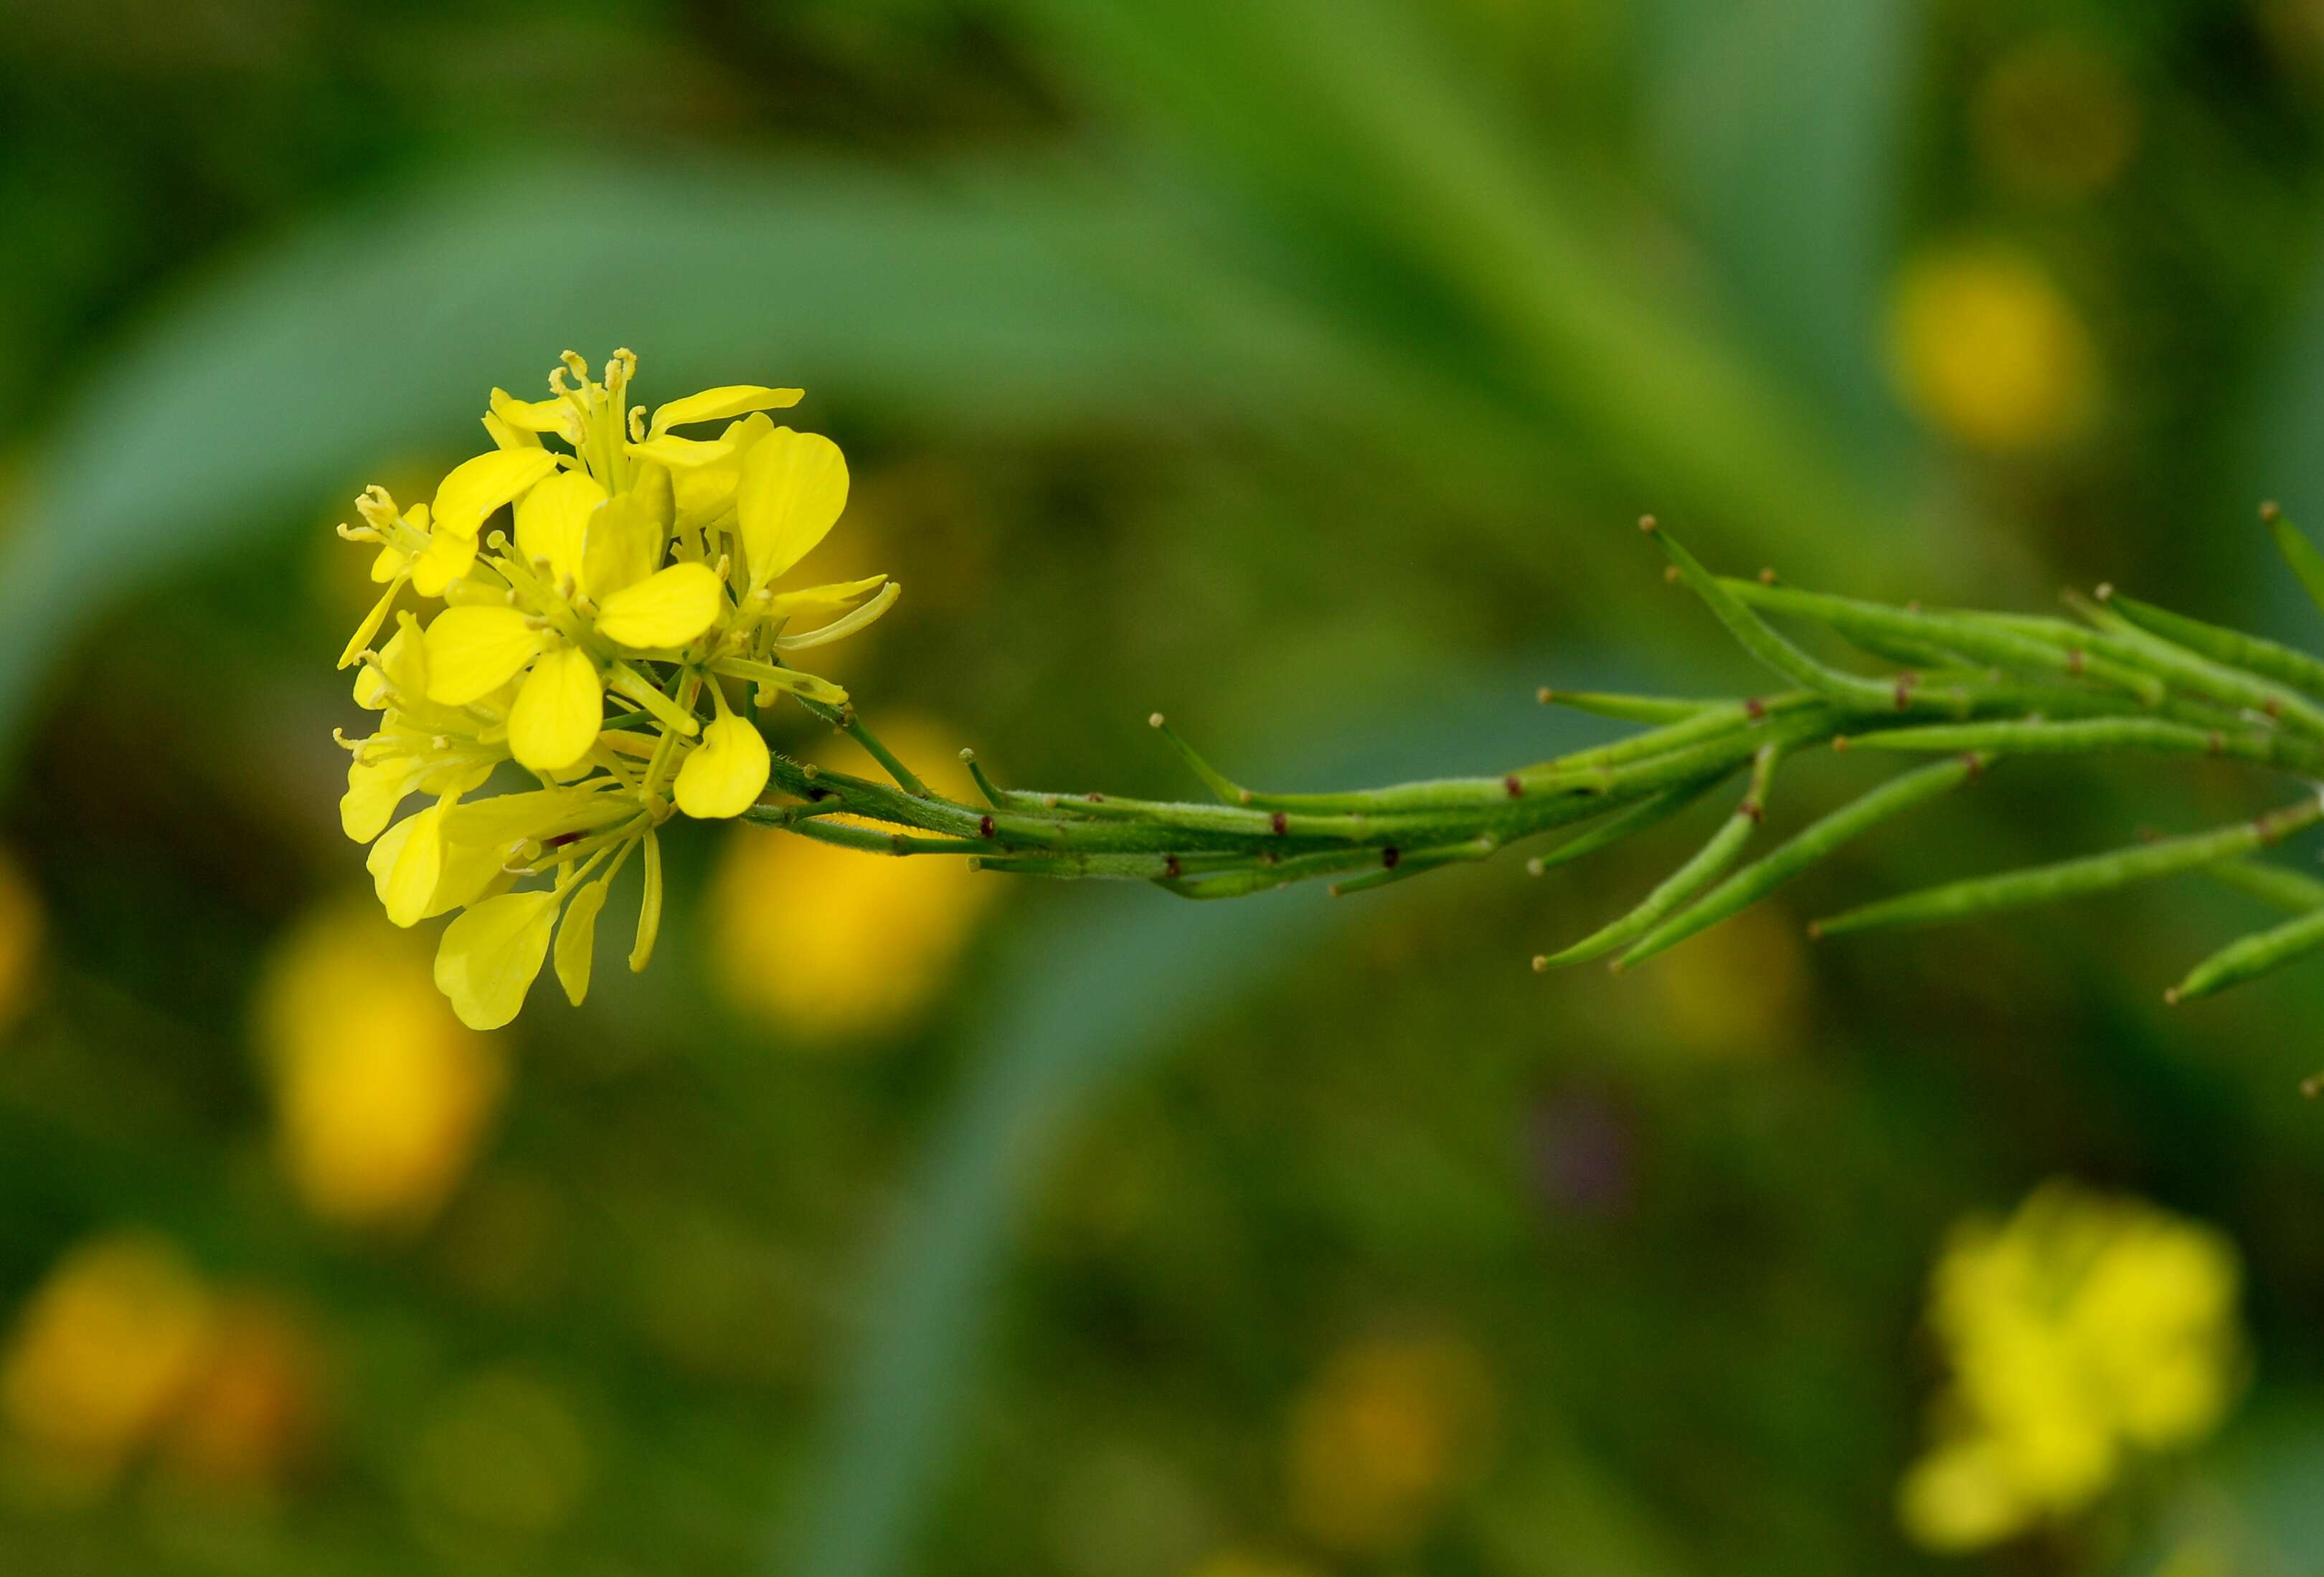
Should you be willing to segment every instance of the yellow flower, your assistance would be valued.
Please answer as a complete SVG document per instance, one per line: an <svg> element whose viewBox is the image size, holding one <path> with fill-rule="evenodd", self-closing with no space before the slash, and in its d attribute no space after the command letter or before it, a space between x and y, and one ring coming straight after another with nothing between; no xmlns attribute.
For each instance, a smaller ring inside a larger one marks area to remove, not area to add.
<svg viewBox="0 0 2324 1577"><path fill-rule="evenodd" d="M715 972L727 999L740 1009L815 1041L879 1038L909 1028L949 980L998 887L955 861L872 857L792 835L734 839L725 850L710 900L710 944ZM882 726L886 741L904 759L922 762L931 788L961 798L972 790L955 754L932 723L908 717ZM837 740L814 758L818 766L853 770L862 761L842 757Z"/></svg>
<svg viewBox="0 0 2324 1577"><path fill-rule="evenodd" d="M1479 1452L1489 1401L1489 1383L1481 1361L1467 1345L1441 1338L1360 1341L1333 1355L1294 1408L1288 1442L1287 1486L1293 1517L1320 1545L1351 1555L1396 1552L1416 1541Z"/></svg>
<svg viewBox="0 0 2324 1577"><path fill-rule="evenodd" d="M449 471L429 503L403 510L381 488L367 491L341 536L376 546L372 576L387 588L347 643L341 666L359 665L355 700L382 716L369 737L340 741L353 754L341 817L349 837L373 845L367 862L388 917L400 927L449 914L433 976L465 1024L488 1029L512 1019L553 949L558 979L576 1003L587 992L595 933L610 883L641 848L646 877L632 967L644 968L659 926L659 826L676 813L713 820L741 816L764 793L771 761L755 724L730 705L729 687L767 707L787 694L825 707L844 705L845 692L786 659L866 627L895 602L898 588L884 576L786 590L776 586L835 526L847 501L846 464L829 438L778 426L764 413L797 403L801 391L745 383L706 390L647 411L626 403L636 358L620 351L598 376L571 352L549 375L549 399L527 402L493 389L483 423L493 447ZM509 762L536 778L540 789L469 802ZM445 605L425 622L393 605L405 586ZM715 439L678 429L723 423ZM395 634L374 650L392 614Z"/></svg>
<svg viewBox="0 0 2324 1577"><path fill-rule="evenodd" d="M2026 257L1997 247L1932 254L1909 266L1895 286L1888 328L1895 373L1902 397L1926 422L1948 437L1978 448L2014 454L2054 446L2085 428L2097 404L2096 352L2080 316L2043 267Z"/></svg>
<svg viewBox="0 0 2324 1577"><path fill-rule="evenodd" d="M254 1026L274 1096L277 1152L303 1204L318 1217L337 1224L365 1227L413 1225L431 1217L465 1176L497 1108L504 1084L503 1058L493 1042L460 1027L433 988L425 952L365 910L327 909L299 927L279 947L260 990Z"/></svg>
<svg viewBox="0 0 2324 1577"><path fill-rule="evenodd" d="M1952 1386L1938 1406L1934 1443L1899 1486L1899 1513L1909 1535L1936 1550L1978 1549L2089 1506L2115 1480L2129 1453L2183 1447L2209 1435L2225 1415L2241 1370L2235 1307L2239 1275L2234 1247L2214 1231L2134 1201L2106 1198L2055 1183L2035 1193L2007 1222L1969 1222L1956 1230L1935 1271L1929 1318L1953 1370Z"/></svg>
<svg viewBox="0 0 2324 1577"><path fill-rule="evenodd" d="M170 1242L147 1232L126 1231L90 1240L65 1255L23 1306L0 1368L0 1410L16 1436L59 1457L53 1468L99 1483L112 1476L133 1452L150 1443L181 1405L208 1351L214 1313L211 1296L184 1256Z"/></svg>

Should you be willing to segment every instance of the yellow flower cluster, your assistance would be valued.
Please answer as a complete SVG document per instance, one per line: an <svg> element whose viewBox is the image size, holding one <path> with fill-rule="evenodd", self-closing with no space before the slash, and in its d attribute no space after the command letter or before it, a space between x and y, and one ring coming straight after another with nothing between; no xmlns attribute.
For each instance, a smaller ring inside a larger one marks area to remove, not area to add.
<svg viewBox="0 0 2324 1577"><path fill-rule="evenodd" d="M1984 1547L2088 1506L2109 1486L2132 1454L2187 1445L2209 1434L2224 1416L2241 1371L2235 1310L2240 1273L2234 1247L2215 1231L2135 1201L2100 1197L2062 1183L2036 1191L2006 1222L1971 1222L1958 1228L1934 1271L1930 1318L1954 1374L1934 1414L1935 1442L1902 1482L1899 1508L1907 1533L1929 1549L1962 1551Z"/></svg>
<svg viewBox="0 0 2324 1577"><path fill-rule="evenodd" d="M576 1004L586 994L596 921L613 879L641 847L645 889L631 967L644 968L659 927L661 889L657 827L673 814L732 818L758 800L770 770L768 746L726 691L751 686L761 707L788 694L832 706L846 700L839 687L788 665L788 655L845 637L881 616L899 591L885 576L778 592L774 584L825 538L844 509L849 478L841 451L826 438L776 425L765 412L796 404L801 391L751 385L715 387L646 411L626 404L636 358L617 350L598 379L570 352L538 402L493 390L484 424L495 447L447 474L430 503L404 509L376 486L356 502L362 522L339 531L378 549L371 575L386 588L346 646L340 667L360 666L354 698L381 718L353 752L341 819L349 837L372 844L368 865L389 918L401 927L457 911L438 947L434 978L466 1024L489 1029L512 1019L555 942L556 973ZM509 761L538 787L470 800ZM426 623L394 604L405 587L445 605ZM509 531L485 528L503 508L512 512ZM395 813L414 794L429 803L399 819ZM687 431L722 423L715 438Z"/></svg>

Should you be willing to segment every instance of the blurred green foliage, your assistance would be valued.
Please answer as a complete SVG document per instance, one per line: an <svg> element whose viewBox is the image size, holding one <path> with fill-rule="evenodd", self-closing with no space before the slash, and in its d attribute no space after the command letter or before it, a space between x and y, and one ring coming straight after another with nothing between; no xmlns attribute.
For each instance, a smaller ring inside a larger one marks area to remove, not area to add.
<svg viewBox="0 0 2324 1577"><path fill-rule="evenodd" d="M2298 1095L2324 992L2297 974L2172 1014L2148 990L2253 907L2195 886L1936 937L1871 937L1810 953L1784 915L1699 941L1630 980L1533 976L1524 960L1627 905L1699 827L1599 872L1526 882L1506 861L1334 907L1311 890L1201 909L1152 893L1011 889L910 1029L836 1046L717 995L716 837L675 840L664 964L505 1037L506 1084L439 1210L398 1227L318 1221L283 1166L262 1008L284 938L362 880L333 816L354 565L327 529L364 481L424 494L497 382L527 395L559 349L637 348L651 395L733 378L799 383L857 475L846 551L904 581L904 604L839 673L871 713L931 715L1014 784L1178 788L1139 720L1161 705L1238 773L1294 787L1509 765L1592 737L1530 707L1535 682L1745 688L1756 682L1626 525L1655 508L1716 563L1863 593L2044 606L2058 579L2091 580L2313 644L2248 515L2264 493L2324 517L2324 281L2313 216L2324 171L2324 14L2308 0L1714 5L1703 0L931 0L374 7L335 0L12 6L0 33L0 403L14 429L0 555L0 720L13 745L5 835L27 898L0 928L26 964L0 1061L0 1306L14 1331L76 1246L149 1228L226 1307L261 1299L275 1331L108 1472L62 1476L36 1431L0 1452L0 1568L37 1572L976 1572L1176 1577L1234 1552L1321 1572L1848 1572L1937 1569L1900 1542L1891 1501L1939 1379L1918 1311L1947 1224L2068 1175L2216 1222L2245 1254L2254 1390L2230 1438L1995 1571L2305 1571L2320 1558L2324 1126ZM2028 768L1802 884L1801 908L2249 809L2236 779L2160 764L2140 783ZM1302 1454L1336 1406L1348 1353L1458 1352L1377 1406L1411 1460L1394 1494ZM828 912L807 890L767 899L785 926ZM243 1419L226 1455L186 1419Z"/></svg>

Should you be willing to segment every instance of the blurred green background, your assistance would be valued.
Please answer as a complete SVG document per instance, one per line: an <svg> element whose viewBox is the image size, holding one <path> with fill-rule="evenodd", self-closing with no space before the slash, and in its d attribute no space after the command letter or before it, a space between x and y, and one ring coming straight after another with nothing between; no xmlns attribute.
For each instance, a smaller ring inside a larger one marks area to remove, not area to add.
<svg viewBox="0 0 2324 1577"><path fill-rule="evenodd" d="M1530 882L1510 859L1335 905L1314 890L1199 908L1141 889L1051 888L703 826L671 844L673 910L655 967L480 1038L454 1027L427 983L427 945L380 918L333 811L354 712L329 662L370 594L332 526L366 481L419 498L477 441L488 387L531 395L559 350L636 349L649 402L721 382L796 383L854 470L850 515L813 567L897 575L904 601L834 672L924 770L967 742L1012 784L1185 792L1142 719L1161 706L1235 775L1294 788L1514 765L1605 734L1532 704L1537 683L1742 692L1758 682L1628 525L1652 508L1715 564L1868 595L2048 607L2059 585L2106 579L2196 614L2313 642L2250 520L2262 495L2324 518L2324 5L2316 0L918 0L373 6L352 0L91 0L0 9L0 721L7 746L0 957L0 1569L11 1572L1055 1573L1058 1577L1895 1572L2283 1573L2324 1572L2324 1113L2296 1090L2324 1062L2315 971L2170 1012L2160 986L2259 914L2194 884L1978 927L1806 948L1799 923L1842 898L2237 815L2258 790L2226 770L2018 766L1628 980L1525 968L1657 880L1699 826ZM1944 1371L1922 1310L1948 1227L2065 1176L2217 1225L2242 1254L2250 1384L2215 1440L2125 1476L2087 1517L1978 1558L1917 1552L1894 1508ZM1868 769L1812 762L1779 824ZM788 746L842 763L838 742L794 716Z"/></svg>

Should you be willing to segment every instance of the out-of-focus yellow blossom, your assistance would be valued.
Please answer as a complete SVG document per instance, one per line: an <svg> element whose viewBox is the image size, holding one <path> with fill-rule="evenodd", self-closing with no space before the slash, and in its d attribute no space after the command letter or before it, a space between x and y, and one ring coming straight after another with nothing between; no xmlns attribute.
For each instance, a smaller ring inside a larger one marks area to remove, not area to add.
<svg viewBox="0 0 2324 1577"><path fill-rule="evenodd" d="M1889 318L1890 348L1897 387L1908 405L1930 426L1962 444L1996 452L2020 453L2054 446L2084 429L2095 410L2098 392L2097 353L2080 314L2044 269L2028 257L2001 247L1971 247L1931 254L1909 264L1895 285Z"/></svg>
<svg viewBox="0 0 2324 1577"><path fill-rule="evenodd" d="M216 1318L212 1296L185 1257L165 1239L143 1231L124 1231L84 1242L58 1262L22 1310L0 1367L0 1409L14 1434L32 1446L42 1467L59 1481L76 1479L101 1488L134 1452L150 1444L181 1407L209 1352Z"/></svg>
<svg viewBox="0 0 2324 1577"><path fill-rule="evenodd" d="M718 980L736 1007L822 1042L895 1033L916 1020L945 983L996 890L958 861L866 857L852 851L793 836L731 841L712 893L712 945ZM965 799L973 789L934 724L908 717L882 727L888 744L903 759L940 764L925 778L937 792ZM819 766L845 770L855 767L835 738L816 759Z"/></svg>
<svg viewBox="0 0 2324 1577"><path fill-rule="evenodd" d="M1988 166L2009 185L2044 195L2072 197L2099 191L2118 178L2137 149L2140 134L2139 106L2120 67L2094 40L2066 34L2040 38L2006 53L1984 78L1969 101L1970 125L1977 147Z"/></svg>
<svg viewBox="0 0 2324 1577"><path fill-rule="evenodd" d="M642 849L642 899L630 964L643 969L658 936L661 893L658 827L678 811L703 820L741 816L764 791L772 762L755 724L731 705L727 688L752 690L762 708L788 694L827 706L844 704L843 689L788 665L791 655L844 638L881 617L899 591L884 576L787 590L776 585L831 530L845 504L849 476L840 450L825 438L776 425L765 413L797 403L799 390L731 384L647 410L626 404L636 358L619 350L598 378L571 352L549 376L550 399L525 402L494 389L483 423L494 446L447 473L430 503L405 508L376 486L356 502L361 521L340 534L376 547L371 576L385 588L346 646L340 666L359 664L355 700L381 717L373 734L354 742L342 822L350 838L374 844L368 862L391 919L401 927L457 911L439 943L434 979L469 1027L494 1028L513 1019L555 945L556 974L576 1004L588 991L596 922L614 877ZM468 801L506 763L533 775L538 789ZM425 624L396 604L405 587L447 605ZM679 431L720 423L715 438ZM486 530L505 508L510 530ZM414 795L428 802L397 818Z"/></svg>
<svg viewBox="0 0 2324 1577"><path fill-rule="evenodd" d="M1390 1553L1410 1545L1424 1533L1462 1477L1476 1464L1488 1423L1490 1392L1484 1365L1466 1344L1442 1338L1364 1340L1343 1348L1331 1359L1294 1407L1287 1442L1287 1494L1293 1520L1321 1546L1353 1555Z"/></svg>
<svg viewBox="0 0 2324 1577"><path fill-rule="evenodd" d="M38 979L45 927L44 911L37 892L12 853L0 848L0 1033L13 1026L29 1003Z"/></svg>
<svg viewBox="0 0 2324 1577"><path fill-rule="evenodd" d="M413 1225L432 1216L465 1176L498 1105L505 1081L502 1055L490 1038L462 1028L434 989L425 950L366 908L349 907L323 910L293 931L280 946L261 989L255 1026L274 1093L278 1153L302 1201L318 1217L339 1224L368 1227Z"/></svg>
<svg viewBox="0 0 2324 1577"><path fill-rule="evenodd" d="M1934 1272L1930 1318L1954 1376L1934 1412L1934 1443L1900 1485L1900 1514L1908 1534L1928 1548L1950 1551L1980 1548L2090 1505L2121 1472L2127 1455L2188 1445L2213 1431L2231 1401L2242 1370L2235 1308L2240 1275L2235 1248L2217 1231L2137 1202L2095 1195L2066 1183L2040 1189L2005 1223L1973 1221L1956 1229Z"/></svg>

